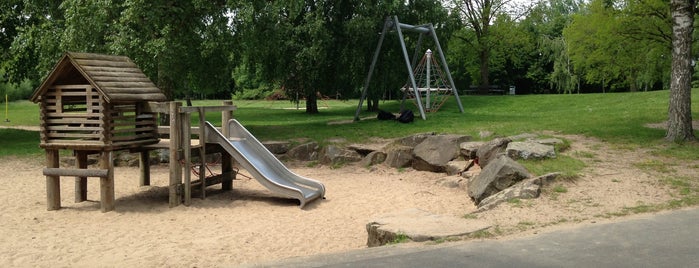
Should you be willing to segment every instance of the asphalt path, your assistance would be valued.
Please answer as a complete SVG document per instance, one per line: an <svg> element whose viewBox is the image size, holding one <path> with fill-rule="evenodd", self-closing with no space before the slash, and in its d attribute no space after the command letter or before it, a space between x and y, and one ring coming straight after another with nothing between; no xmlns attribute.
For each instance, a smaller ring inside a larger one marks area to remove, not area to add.
<svg viewBox="0 0 699 268"><path fill-rule="evenodd" d="M592 223L574 227L542 232L538 234L516 239L484 240L446 243L438 245L406 246L387 246L333 254L283 260L272 263L255 265L255 267L595 267L699 267L699 207L632 217L618 222L608 223Z"/></svg>

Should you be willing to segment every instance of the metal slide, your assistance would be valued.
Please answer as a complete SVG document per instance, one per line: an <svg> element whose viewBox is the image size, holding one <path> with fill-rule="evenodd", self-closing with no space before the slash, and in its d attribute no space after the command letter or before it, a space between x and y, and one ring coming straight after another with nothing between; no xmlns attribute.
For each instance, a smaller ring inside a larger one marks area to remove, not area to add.
<svg viewBox="0 0 699 268"><path fill-rule="evenodd" d="M206 122L205 132L207 142L220 144L228 153L260 183L268 189L274 192L300 201L300 207L303 208L307 203L319 198L323 198L325 194L325 188L323 184L317 181L297 175L288 169L265 147L248 131L236 119L231 119L227 124L230 137L226 137L215 127L210 122Z"/></svg>

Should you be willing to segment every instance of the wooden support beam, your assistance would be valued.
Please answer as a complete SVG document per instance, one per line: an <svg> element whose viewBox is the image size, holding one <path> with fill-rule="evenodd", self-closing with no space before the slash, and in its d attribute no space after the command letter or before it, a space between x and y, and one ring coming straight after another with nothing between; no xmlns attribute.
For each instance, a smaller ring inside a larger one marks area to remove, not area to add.
<svg viewBox="0 0 699 268"><path fill-rule="evenodd" d="M206 171L205 169L207 164L206 161L206 146L201 146L199 149L199 158L201 162L199 166L199 178L202 182L206 182ZM206 143L205 136L206 138L205 129L205 119L206 111L203 107L199 107L198 111L199 117L199 136L200 142ZM201 199L205 199L206 195L205 191L206 187L206 183L201 183Z"/></svg>
<svg viewBox="0 0 699 268"><path fill-rule="evenodd" d="M108 177L108 169L77 169L55 168L45 168L42 173L47 176L63 176L86 177Z"/></svg>
<svg viewBox="0 0 699 268"><path fill-rule="evenodd" d="M181 159L179 156L182 149L181 134L181 117L178 109L181 107L181 103L177 102L169 102L170 128L170 132L169 165L170 170L169 195L169 206L172 207L178 206L182 201L181 194L179 190L182 184L182 169L179 162Z"/></svg>
<svg viewBox="0 0 699 268"><path fill-rule="evenodd" d="M100 190L101 212L108 212L114 210L115 203L114 182L114 168L112 158L112 151L103 151L100 156L100 168L107 171L107 176L100 177Z"/></svg>
<svg viewBox="0 0 699 268"><path fill-rule="evenodd" d="M87 176L75 176L75 202L77 203L82 202L87 200ZM88 153L85 151L75 151L76 163L76 168L83 170L87 170L87 159Z"/></svg>
<svg viewBox="0 0 699 268"><path fill-rule="evenodd" d="M46 175L46 181L47 203L47 211L56 210L60 209L61 204L60 189L60 176L54 175ZM54 149L46 149L46 157L47 161L46 166L49 168L59 168L59 151Z"/></svg>
<svg viewBox="0 0 699 268"><path fill-rule="evenodd" d="M151 184L150 181L150 151L146 149L147 150L140 151L139 154L140 179L140 186L148 186Z"/></svg>

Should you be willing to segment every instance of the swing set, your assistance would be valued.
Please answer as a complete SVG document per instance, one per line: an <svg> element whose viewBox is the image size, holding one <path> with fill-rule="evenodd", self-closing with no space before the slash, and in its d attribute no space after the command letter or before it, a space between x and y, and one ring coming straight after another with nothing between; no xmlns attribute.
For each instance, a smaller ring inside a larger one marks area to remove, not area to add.
<svg viewBox="0 0 699 268"><path fill-rule="evenodd" d="M383 43L385 37L388 32L395 30L399 39L406 68L408 72L408 83L400 89L404 92L401 110L404 109L405 102L408 97L414 98L416 104L422 119L426 120L425 111L435 111L439 109L446 99L446 93L454 95L461 113L465 113L463 107L449 70L445 57L435 31L434 27L431 23L417 26L400 23L397 16L387 17L376 48L355 114L354 121L359 121L359 116L363 103L367 96L368 89ZM419 65L416 66L417 62L418 54L421 50L422 42L426 34L432 37L436 47L440 62L438 64L429 49L425 54ZM410 32L415 32L419 33L414 55L412 61L409 59L407 50L403 35L403 30ZM435 68L435 73L431 73L433 65ZM425 99L425 103L423 105L423 95ZM437 82L432 85L431 81Z"/></svg>

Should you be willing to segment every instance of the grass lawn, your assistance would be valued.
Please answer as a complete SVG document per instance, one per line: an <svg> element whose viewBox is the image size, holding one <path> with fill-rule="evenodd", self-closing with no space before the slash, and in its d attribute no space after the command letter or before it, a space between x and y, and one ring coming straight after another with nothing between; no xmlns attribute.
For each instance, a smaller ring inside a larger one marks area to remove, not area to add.
<svg viewBox="0 0 699 268"><path fill-rule="evenodd" d="M233 115L261 140L293 140L297 138L308 138L322 143L332 138L342 138L350 142L362 142L370 137L393 138L423 132L466 134L478 139L480 131L488 131L496 135L509 135L547 130L563 134L580 134L594 137L629 148L661 145L660 152L683 158L699 158L699 146L695 143L667 145L663 140L665 130L645 127L644 124L661 122L667 119L668 91L651 92L561 95L483 96L461 96L465 112L461 114L454 100L449 100L438 112L427 114L427 120L420 120L416 106L409 102L406 106L416 112L415 123L406 124L390 121L379 121L375 119L376 114L362 111L359 118L372 118L349 124L329 124L330 122L347 121L353 119L358 101L319 101L320 113L313 115L305 114L303 101L296 110L296 104L286 101L234 101L239 109ZM24 131L0 129L0 156L18 154L34 154L39 134ZM39 126L38 105L27 101L9 102L9 122L1 122L2 126ZM386 101L379 104L383 110L397 112L400 108L400 101ZM693 96L694 109L693 118L699 119L697 104L699 91L695 88ZM194 105L221 105L221 100L194 101ZM220 113L211 113L206 116L209 121L220 124Z"/></svg>

